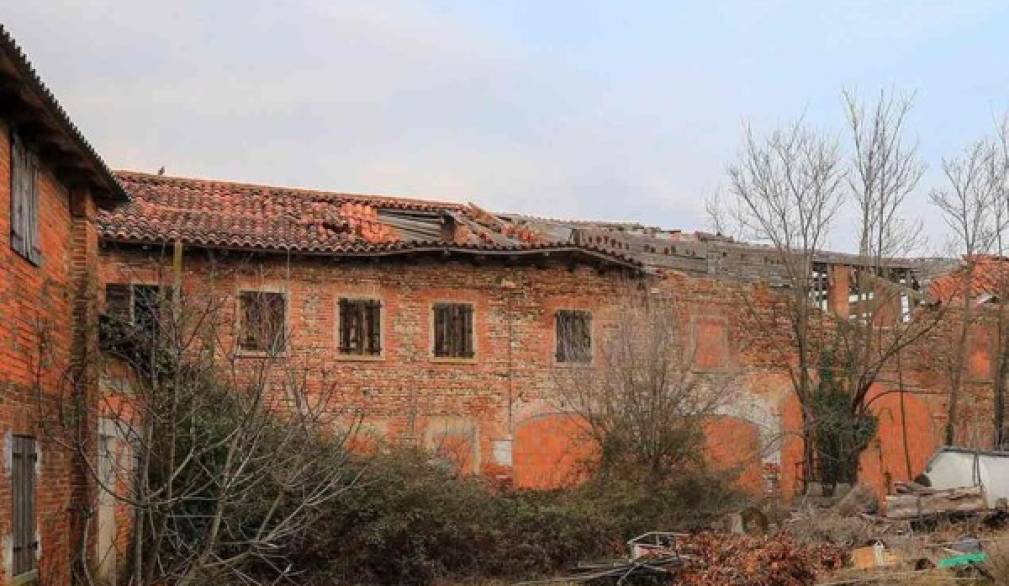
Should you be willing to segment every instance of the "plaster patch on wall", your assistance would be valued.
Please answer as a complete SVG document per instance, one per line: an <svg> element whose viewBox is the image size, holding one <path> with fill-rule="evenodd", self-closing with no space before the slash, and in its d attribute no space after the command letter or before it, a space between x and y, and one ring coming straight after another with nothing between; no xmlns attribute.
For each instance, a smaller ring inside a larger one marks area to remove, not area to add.
<svg viewBox="0 0 1009 586"><path fill-rule="evenodd" d="M12 576L13 568L13 536L10 534L6 534L3 539L3 566L5 575L9 577Z"/></svg>
<svg viewBox="0 0 1009 586"><path fill-rule="evenodd" d="M509 439L505 439L503 440L496 440L492 442L492 448L494 460L496 465L512 467L513 463L512 448L513 440Z"/></svg>
<svg viewBox="0 0 1009 586"><path fill-rule="evenodd" d="M781 416L768 398L744 392L741 392L736 400L720 407L716 413L720 415L733 417L747 421L756 426L759 436L761 461L766 464L780 465L781 461L782 421Z"/></svg>

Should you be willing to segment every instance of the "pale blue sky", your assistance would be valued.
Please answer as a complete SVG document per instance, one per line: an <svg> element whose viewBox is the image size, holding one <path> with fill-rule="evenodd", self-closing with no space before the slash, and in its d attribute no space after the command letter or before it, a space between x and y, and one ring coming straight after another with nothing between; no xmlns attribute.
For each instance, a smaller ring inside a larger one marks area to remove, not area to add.
<svg viewBox="0 0 1009 586"><path fill-rule="evenodd" d="M725 165L735 157L744 121L766 129L801 115L829 132L842 129L841 91L845 86L869 95L884 87L917 93L911 125L930 170L915 199L935 246L941 243L941 225L926 203L927 190L939 180L939 161L989 129L993 117L1009 107L1009 7L1000 2L764 1L687 2L489 1L368 2L199 0L41 0L6 3L0 15L81 128L112 167L152 171L163 165L173 174L475 202L490 209L559 217L630 220L691 230L705 227L703 199L725 185ZM842 223L831 245L845 249L848 233Z"/></svg>

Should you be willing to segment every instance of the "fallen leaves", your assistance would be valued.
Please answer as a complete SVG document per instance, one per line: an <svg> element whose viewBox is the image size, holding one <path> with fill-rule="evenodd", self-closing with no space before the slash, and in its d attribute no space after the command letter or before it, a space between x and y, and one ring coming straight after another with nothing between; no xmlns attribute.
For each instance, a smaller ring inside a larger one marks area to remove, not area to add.
<svg viewBox="0 0 1009 586"><path fill-rule="evenodd" d="M704 586L712 584L726 584L760 586L792 586L812 584L818 572L836 570L844 565L847 555L843 548L829 544L801 545L786 535L762 536L710 533L699 533L683 537L678 540L680 554L691 556L691 562L679 573L677 583L693 586Z"/></svg>

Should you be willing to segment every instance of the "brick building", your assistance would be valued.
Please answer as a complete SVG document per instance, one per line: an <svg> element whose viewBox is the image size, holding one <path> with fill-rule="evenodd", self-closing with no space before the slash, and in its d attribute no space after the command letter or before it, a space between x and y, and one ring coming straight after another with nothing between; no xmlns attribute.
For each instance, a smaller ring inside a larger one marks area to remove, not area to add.
<svg viewBox="0 0 1009 586"><path fill-rule="evenodd" d="M561 221L485 212L477 206L120 172L118 178L133 200L100 213L100 283L116 292L157 283L177 242L186 252L182 280L193 289L212 282L229 301L235 324L243 321L243 296L275 296L290 346L325 367L327 377L341 381L349 401L366 413L369 433L389 441L413 440L429 447L452 445L459 464L468 470L527 487L551 487L570 479L574 463L586 454L570 441L572 420L550 399L556 370L564 367L557 350L558 323L585 318L594 336L612 319L616 300L631 280L674 293L682 306L685 336L698 370L733 371L736 400L708 425L708 456L723 465L741 468L741 484L756 494L772 488L787 496L801 485L801 412L782 365L794 359L787 325L769 329L752 321L753 299L770 307L787 282L772 250L714 235L683 233L630 224ZM948 378L935 370L936 336L951 334L943 327L902 353L908 365L899 377L891 366L881 372L867 399L879 421L879 432L862 455L860 477L884 494L894 481L915 476L942 440ZM823 284L812 303L836 315L854 319L870 310L852 289L858 259L850 254L818 253L813 267ZM945 261L889 258L885 267L896 284L911 293L951 266ZM902 293L885 313L892 319L911 310L911 298ZM962 416L984 409L987 399L978 398ZM974 342L976 352L987 352L982 342Z"/></svg>
<svg viewBox="0 0 1009 586"><path fill-rule="evenodd" d="M279 342L293 364L312 364L317 376L340 381L343 400L366 414L365 431L377 440L414 442L441 451L465 470L524 487L551 487L570 481L585 448L572 441L573 420L552 398L556 371L592 361L601 329L621 317L614 311L628 287L657 288L677 297L685 336L697 371L733 372L735 399L707 424L707 455L720 465L739 468L741 485L754 492L794 490L799 484L801 413L782 365L794 359L788 327L755 328L750 312L773 306L787 280L770 250L703 233L690 234L631 224L562 221L488 212L472 205L109 171L69 120L8 35L0 27L0 187L4 244L0 248L0 426L5 454L0 495L3 577L25 579L40 575L62 584L83 550L91 563L111 572L123 552L114 547L127 513L103 501L80 470L81 463L46 432L46 407L74 392L91 408L99 386L86 358L98 341L89 326L102 311L137 320L167 271L177 267L182 286L192 292L213 292L227 300L235 352L250 362ZM893 481L913 477L940 443L947 410L947 377L941 352L958 333L950 324L907 349L907 372L884 371L868 397L880 428L861 460L860 478L884 493ZM968 391L960 442L990 446L994 333L989 309L981 326L968 337ZM855 257L827 252L817 255L814 271L823 284L812 303L843 317L863 315L865 302L850 292ZM889 259L886 268L901 288L920 288L947 265L929 261ZM105 450L115 437L92 408L84 422L90 448ZM94 530L87 538L73 520L90 516ZM901 296L893 315L905 314L911 302Z"/></svg>
<svg viewBox="0 0 1009 586"><path fill-rule="evenodd" d="M75 526L74 508L88 502L88 491L71 452L64 448L44 422L47 410L65 393L94 393L93 381L83 372L71 387L66 381L88 344L83 326L93 308L98 239L94 218L98 208L126 200L125 192L44 85L10 35L0 26L0 210L0 323L0 439L4 443L0 490L1 579L8 583L20 583L37 578L46 583L68 583L71 563L80 549L80 528Z"/></svg>
<svg viewBox="0 0 1009 586"><path fill-rule="evenodd" d="M246 299L264 295L274 296L289 348L306 362L325 365L326 377L340 381L347 398L365 413L368 432L387 441L415 441L432 448L450 444L461 467L525 487L552 487L568 479L576 462L586 454L570 440L572 420L552 399L557 369L568 367L556 341L566 320L583 319L592 340L615 316L613 312L630 281L672 292L682 310L686 340L698 371L732 371L735 400L709 426L709 456L723 465L742 467L741 483L756 494L775 486L789 493L796 485L802 444L794 439L800 413L782 365L790 360L788 331L756 330L745 299L773 301L782 283L781 269L770 250L706 234L686 234L623 224L568 222L487 213L476 206L119 172L117 176L133 200L101 214L100 280L116 300L161 282L176 242L185 250L183 285L195 290L211 287L228 300L233 324L244 320ZM853 256L823 253L816 266L824 275L823 308L836 312L850 312L847 274ZM904 445L888 443L866 461L869 479L883 492ZM922 271L918 261L890 261L894 270L908 276ZM922 464L935 444L928 440L912 456ZM889 410L891 398L884 394L878 405Z"/></svg>

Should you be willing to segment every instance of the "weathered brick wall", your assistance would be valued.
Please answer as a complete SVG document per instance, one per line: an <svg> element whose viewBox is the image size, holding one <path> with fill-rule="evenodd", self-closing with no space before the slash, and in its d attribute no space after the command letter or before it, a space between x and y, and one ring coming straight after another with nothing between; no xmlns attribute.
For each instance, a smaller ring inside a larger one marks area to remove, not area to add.
<svg viewBox="0 0 1009 586"><path fill-rule="evenodd" d="M40 172L38 186L40 201L41 266L35 266L11 250L10 243L10 128L0 120L0 439L3 443L4 457L0 486L0 535L3 539L1 576L6 576L11 564L11 513L13 509L10 471L10 439L12 434L30 435L37 439L40 459L37 469L36 514L40 545L40 576L49 583L67 583L72 541L70 511L75 479L71 455L47 438L40 417L40 407L51 406L54 396L65 389L61 378L68 370L71 357L74 292L75 288L72 276L74 231L68 191L44 165ZM37 382L41 393L41 402L35 391Z"/></svg>
<svg viewBox="0 0 1009 586"><path fill-rule="evenodd" d="M184 266L184 285L189 291L214 292L231 298L226 311L235 311L234 295L239 288L266 286L287 291L292 342L304 364L313 364L321 381L339 381L343 402L367 413L366 431L384 439L446 446L465 468L525 486L548 487L579 478L578 463L588 455L584 446L575 444L571 421L551 398L555 379L553 314L558 308L591 309L595 329L613 318L614 300L628 284L619 271L600 273L591 268L544 261L541 267L437 258L363 261L215 254L213 264L203 253L189 252ZM712 462L741 469L741 485L756 494L766 490L768 477L776 477L779 493L787 498L800 487L801 413L783 364L794 364L793 342L779 291L759 284L746 284L671 273L660 278L648 277L646 286L674 291L697 370L731 373L733 400L708 425L707 451ZM861 457L860 478L884 494L894 481L914 478L940 443L947 401L948 378L942 373L955 325L945 322L902 353L903 381L893 365L883 370L868 397L871 411L879 418L879 432ZM383 300L384 354L381 359L348 359L337 354L336 309L339 296L373 296ZM476 315L476 358L462 361L440 361L431 358L431 303L452 300L474 303ZM983 329L972 337L961 433L980 437L990 431L991 408L989 344ZM156 282L170 266L171 251L108 245L101 253L101 282Z"/></svg>
<svg viewBox="0 0 1009 586"><path fill-rule="evenodd" d="M554 314L557 309L586 309L593 312L594 337L614 316L614 300L628 288L627 277L615 269L601 273L590 267L543 261L541 267L490 261L480 264L443 258L336 262L330 259L259 257L216 253L214 262L196 252L186 255L182 286L188 291L229 297L224 311L235 312L235 293L244 287L281 289L287 293L293 363L315 367L318 387L337 380L343 401L367 413L365 431L392 441L415 441L431 447L448 447L467 469L524 486L550 486L569 478L576 463L585 456L584 446L572 445L572 432L551 391L556 383ZM786 359L788 344L778 336L753 329L750 304L771 294L748 285L729 286L719 281L673 275L661 280L647 277L647 286L667 288L675 293L697 369L733 373L731 391L740 396L718 415L722 425L709 425L709 447L714 460L726 466L744 466L744 484L755 492L762 491L762 463L777 468L780 461L776 447L761 453L764 444L779 441L781 408L790 391L778 364ZM371 296L383 301L383 356L379 359L342 357L337 350L337 304L340 296ZM431 353L431 305L440 301L460 301L474 304L476 356L470 360L438 360ZM101 251L101 282L163 283L170 268L171 250L108 245Z"/></svg>

